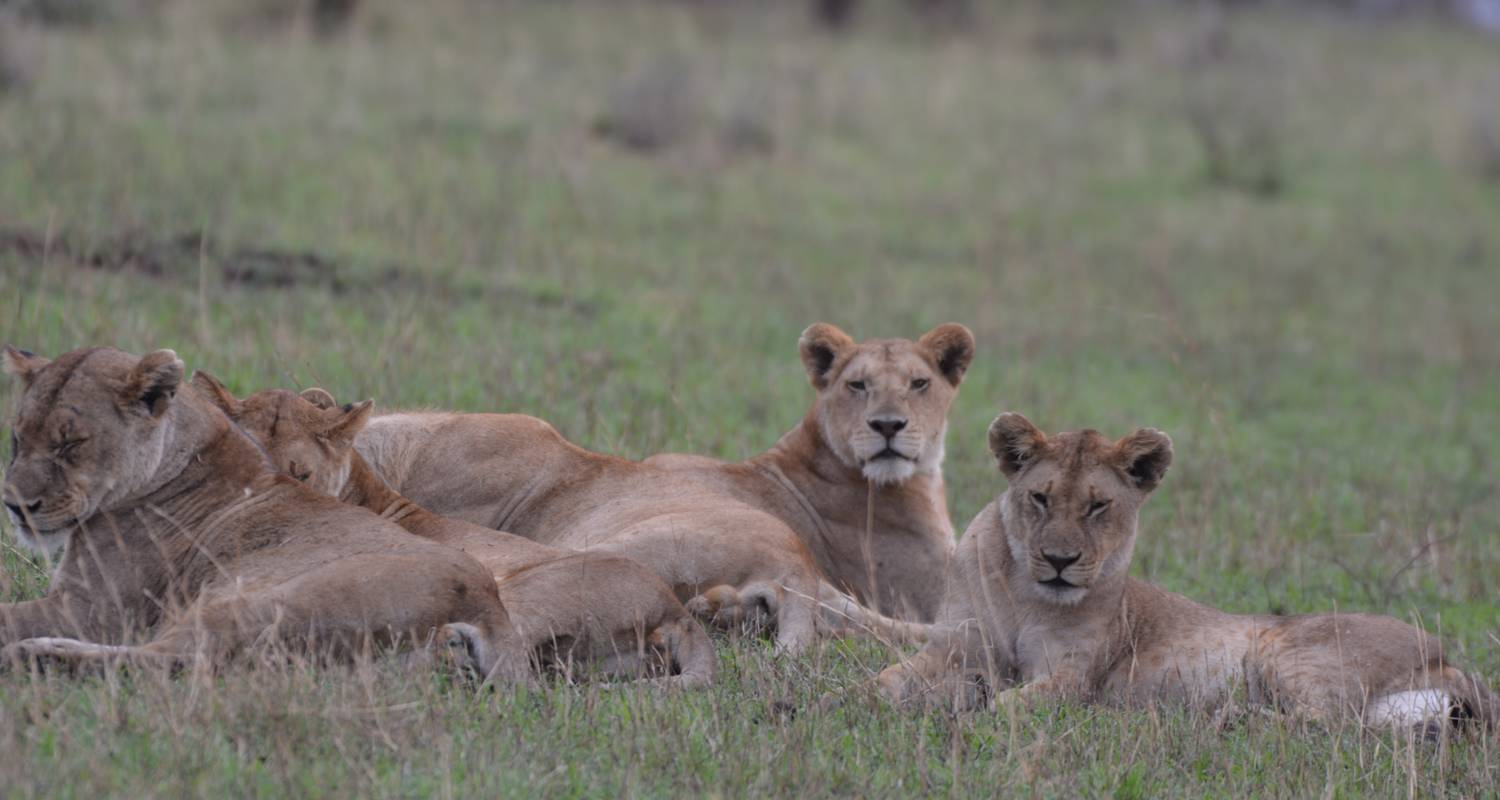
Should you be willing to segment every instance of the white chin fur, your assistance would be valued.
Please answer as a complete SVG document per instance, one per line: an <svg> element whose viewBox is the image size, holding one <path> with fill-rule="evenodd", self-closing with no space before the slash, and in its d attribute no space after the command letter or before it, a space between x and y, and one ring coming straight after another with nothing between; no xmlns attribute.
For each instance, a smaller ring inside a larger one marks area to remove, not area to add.
<svg viewBox="0 0 1500 800"><path fill-rule="evenodd" d="M1440 719L1449 716L1457 704L1447 692L1437 689L1420 689L1385 695L1372 700L1366 709L1366 718L1369 723L1376 726L1392 725L1397 726L1419 725L1434 719Z"/></svg>
<svg viewBox="0 0 1500 800"><path fill-rule="evenodd" d="M916 472L916 463L906 459L887 458L879 460L865 462L862 468L862 472L866 479L877 484L893 484L902 482L912 477Z"/></svg>
<svg viewBox="0 0 1500 800"><path fill-rule="evenodd" d="M19 545L26 549L49 558L55 559L65 547L68 541L69 533L65 531L54 531L40 534L36 534L16 519L15 515L8 512L15 536Z"/></svg>

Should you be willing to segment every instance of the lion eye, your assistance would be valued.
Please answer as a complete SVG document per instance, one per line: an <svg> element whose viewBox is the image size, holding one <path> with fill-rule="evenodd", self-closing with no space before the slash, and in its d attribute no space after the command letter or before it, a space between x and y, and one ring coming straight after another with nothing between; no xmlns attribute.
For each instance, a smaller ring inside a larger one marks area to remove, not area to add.
<svg viewBox="0 0 1500 800"><path fill-rule="evenodd" d="M913 390L920 391L924 390L928 387L930 383L929 379L921 378L916 378L911 383L911 387Z"/></svg>
<svg viewBox="0 0 1500 800"><path fill-rule="evenodd" d="M300 482L307 482L311 475L311 469L301 470L296 462L289 462L287 471L289 475Z"/></svg>
<svg viewBox="0 0 1500 800"><path fill-rule="evenodd" d="M1031 501L1041 510L1045 511L1048 507L1048 497L1045 493L1039 492L1031 492Z"/></svg>
<svg viewBox="0 0 1500 800"><path fill-rule="evenodd" d="M57 455L66 457L73 453L87 438L70 438L62 441L56 445L55 450Z"/></svg>
<svg viewBox="0 0 1500 800"><path fill-rule="evenodd" d="M847 388L852 392L856 393L865 391L867 385L865 381L861 380L851 380L846 383Z"/></svg>
<svg viewBox="0 0 1500 800"><path fill-rule="evenodd" d="M1111 504L1109 500L1095 500L1090 505L1087 512L1087 516L1091 518L1097 516L1107 509Z"/></svg>

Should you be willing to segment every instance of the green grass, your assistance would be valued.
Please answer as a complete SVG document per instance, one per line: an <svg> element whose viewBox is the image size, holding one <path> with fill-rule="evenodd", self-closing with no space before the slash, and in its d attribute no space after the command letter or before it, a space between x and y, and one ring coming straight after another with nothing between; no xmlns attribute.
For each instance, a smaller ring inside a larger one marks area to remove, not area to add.
<svg viewBox="0 0 1500 800"><path fill-rule="evenodd" d="M1427 21L1375 26L1282 12L1233 16L1229 60L1186 68L1198 16L1152 6L1061 21L1034 5L985 10L971 32L934 37L886 8L851 37L824 38L781 5L448 3L432 8L373 2L347 40L248 29L232 5L166 4L156 18L35 33L43 65L33 86L0 97L0 224L65 241L45 262L0 249L0 339L51 355L77 346L170 347L238 390L311 384L385 405L534 412L586 447L636 456L669 449L740 458L769 446L811 400L794 347L803 326L826 319L859 336L914 336L948 319L971 326L981 349L952 412L947 465L950 511L960 527L1001 488L982 434L998 410L1021 410L1045 429L1161 427L1174 437L1178 460L1144 513L1135 573L1231 611L1362 610L1394 614L1441 630L1454 658L1500 684L1500 338L1500 186L1472 168L1459 144L1475 120L1474 92L1495 76L1494 41ZM1027 717L899 712L873 703L782 719L772 704L854 684L896 656L873 644L832 643L804 660L777 660L762 641L722 640L719 685L687 694L571 687L483 695L384 663L349 670L262 669L206 678L0 676L0 784L12 795L329 793L382 795L861 794L1216 796L1495 795L1500 745L1493 736L1436 745L1255 717L1222 728L1180 711L1046 707ZM1193 81L1243 82L1280 80L1262 123L1275 131L1285 189L1269 198L1209 182L1183 105ZM674 148L647 156L592 134L619 82L669 55L692 67L696 121ZM249 249L318 254L338 273L282 287L228 282L221 262ZM160 274L80 266L81 254L112 251L122 235L157 243L202 230L205 250L161 248ZM1119 40L1117 57L1045 51L1042 32L1092 25ZM46 573L12 553L7 531L0 595L22 599L44 591ZM722 133L733 114L754 114L776 140L770 154L732 149Z"/></svg>

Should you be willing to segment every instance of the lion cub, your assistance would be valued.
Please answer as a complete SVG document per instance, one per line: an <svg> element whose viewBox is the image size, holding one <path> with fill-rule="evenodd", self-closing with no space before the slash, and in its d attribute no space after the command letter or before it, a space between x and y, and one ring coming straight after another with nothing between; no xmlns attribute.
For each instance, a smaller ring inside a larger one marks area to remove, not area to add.
<svg viewBox="0 0 1500 800"><path fill-rule="evenodd" d="M440 639L488 677L529 682L527 658L487 571L460 552L420 539L366 511L339 503L277 473L260 449L207 398L182 382L184 363L169 349L140 357L109 348L79 349L50 360L6 346L3 353L4 370L23 382L2 498L21 543L39 549L66 549L44 598L0 605L0 641L11 660L126 661L178 665L200 661L212 666L271 642L318 655L353 656L372 645Z"/></svg>
<svg viewBox="0 0 1500 800"><path fill-rule="evenodd" d="M1417 724L1450 717L1476 717L1494 725L1498 702L1476 679L1448 665L1436 638L1391 617L1359 614L1288 616L1226 614L1128 576L1140 505L1161 481L1172 459L1172 442L1160 431L1145 428L1114 442L1091 430L1047 436L1019 414L1006 413L989 428L989 444L1010 487L976 517L962 539L940 619L946 633L910 659L883 672L877 682L897 702L934 694L965 705L981 701L987 684L1003 690L995 700L1005 704L1043 695L1070 695L1092 700L1138 702L1168 699L1206 706L1225 702L1233 684L1245 683L1249 700L1313 719L1351 713L1370 724Z"/></svg>
<svg viewBox="0 0 1500 800"><path fill-rule="evenodd" d="M353 449L354 438L371 416L370 400L339 408L330 393L311 388L300 395L284 390L261 391L238 401L213 377L199 370L192 380L246 431L265 446L276 466L319 492L368 509L417 536L457 548L489 570L520 637L539 666L571 672L576 667L629 678L676 669L672 684L699 685L712 681L715 657L708 635L655 573L628 558L602 553L583 553L544 545L516 536L433 514L386 486Z"/></svg>

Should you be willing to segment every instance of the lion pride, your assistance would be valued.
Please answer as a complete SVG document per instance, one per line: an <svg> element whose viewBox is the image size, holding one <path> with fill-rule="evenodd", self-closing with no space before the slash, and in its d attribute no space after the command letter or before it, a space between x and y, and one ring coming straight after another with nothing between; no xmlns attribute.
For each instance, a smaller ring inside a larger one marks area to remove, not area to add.
<svg viewBox="0 0 1500 800"><path fill-rule="evenodd" d="M691 607L701 611L759 609L771 612L781 646L801 647L820 625L846 629L868 626L886 634L919 639L925 629L903 626L861 605L868 604L919 620L930 620L937 611L944 574L954 546L941 473L947 412L973 356L974 338L961 324L943 324L917 340L883 339L857 343L833 325L817 324L803 332L798 349L817 395L805 418L766 452L741 463L725 463L696 456L664 455L638 462L587 451L565 440L546 422L524 415L401 412L376 416L355 439L360 454L396 491L437 513L569 548L602 548L625 554L655 570Z"/></svg>
<svg viewBox="0 0 1500 800"><path fill-rule="evenodd" d="M439 639L458 648L486 677L529 681L529 664L488 571L459 551L412 536L390 522L312 491L275 470L262 451L208 399L182 384L183 362L169 349L138 356L108 348L79 349L50 360L6 346L4 368L23 382L2 498L22 544L51 549L67 546L45 597L0 605L0 641L12 659L55 657L78 661L125 660L178 665L203 659L212 665L262 643L273 642L346 657L371 645Z"/></svg>
<svg viewBox="0 0 1500 800"><path fill-rule="evenodd" d="M1149 427L1113 441L1092 430L1046 435L1018 413L997 417L989 431L989 445L1010 486L977 516L962 539L941 617L941 630L919 654L882 672L877 682L896 702L925 697L968 706L983 701L988 690L999 690L996 701L1004 705L1047 695L1134 702L1168 699L1204 707L1224 704L1237 684L1245 687L1249 700L1311 719L1350 714L1370 724L1421 724L1451 717L1477 717L1493 724L1500 709L1494 696L1475 678L1450 665L1437 638L1393 618L1366 614L1236 615L1215 610L1127 575L1136 538L1139 508L1164 477L1174 454L1167 435Z"/></svg>

